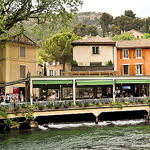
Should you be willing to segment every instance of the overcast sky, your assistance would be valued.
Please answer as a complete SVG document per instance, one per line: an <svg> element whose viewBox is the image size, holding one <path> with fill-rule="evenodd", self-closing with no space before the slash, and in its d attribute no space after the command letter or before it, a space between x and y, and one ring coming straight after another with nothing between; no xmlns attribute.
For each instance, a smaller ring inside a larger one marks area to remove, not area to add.
<svg viewBox="0 0 150 150"><path fill-rule="evenodd" d="M123 15L125 10L131 10L136 14L136 18L137 17L145 18L150 17L150 0L83 0L84 2L84 3L81 9L80 8L80 12L90 11L93 12L93 11L98 12L106 12L110 14L115 17L118 16Z"/></svg>

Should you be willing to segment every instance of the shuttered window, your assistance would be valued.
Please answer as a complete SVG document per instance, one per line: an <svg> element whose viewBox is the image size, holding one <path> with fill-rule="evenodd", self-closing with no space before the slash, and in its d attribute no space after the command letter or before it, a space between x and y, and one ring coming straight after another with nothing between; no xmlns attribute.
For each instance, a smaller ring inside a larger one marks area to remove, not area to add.
<svg viewBox="0 0 150 150"><path fill-rule="evenodd" d="M20 65L20 78L25 78L26 66L22 65Z"/></svg>
<svg viewBox="0 0 150 150"><path fill-rule="evenodd" d="M123 65L123 75L129 75L129 65Z"/></svg>
<svg viewBox="0 0 150 150"><path fill-rule="evenodd" d="M20 57L26 57L25 51L25 47L22 47L21 45L20 50Z"/></svg>

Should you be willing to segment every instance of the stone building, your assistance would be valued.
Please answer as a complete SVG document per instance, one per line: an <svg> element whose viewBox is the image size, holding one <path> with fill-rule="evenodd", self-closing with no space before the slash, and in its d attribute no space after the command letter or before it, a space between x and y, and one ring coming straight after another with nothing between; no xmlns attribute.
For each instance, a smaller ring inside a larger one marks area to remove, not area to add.
<svg viewBox="0 0 150 150"><path fill-rule="evenodd" d="M38 71L38 47L35 42L34 42L26 36L19 34L21 35L17 35L8 40L2 40L0 43L0 74L1 92L5 93L11 93L18 92L22 91L22 94L25 95L25 83L20 83L19 81L27 77L27 73L30 72L32 76L33 76L37 75ZM18 80L18 84L16 84L9 86L4 86L8 83L13 82Z"/></svg>

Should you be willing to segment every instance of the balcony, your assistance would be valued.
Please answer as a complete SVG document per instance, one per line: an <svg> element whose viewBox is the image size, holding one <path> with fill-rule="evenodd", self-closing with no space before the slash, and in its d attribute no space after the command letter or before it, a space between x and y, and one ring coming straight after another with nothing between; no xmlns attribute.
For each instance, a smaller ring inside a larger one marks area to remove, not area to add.
<svg viewBox="0 0 150 150"><path fill-rule="evenodd" d="M71 71L103 71L110 70L114 70L114 67L112 66L79 66L77 67L73 67L72 66Z"/></svg>
<svg viewBox="0 0 150 150"><path fill-rule="evenodd" d="M72 67L71 69L71 73L70 71L69 75L115 75L116 73L116 71L114 71L114 67L112 66L80 66L76 67Z"/></svg>

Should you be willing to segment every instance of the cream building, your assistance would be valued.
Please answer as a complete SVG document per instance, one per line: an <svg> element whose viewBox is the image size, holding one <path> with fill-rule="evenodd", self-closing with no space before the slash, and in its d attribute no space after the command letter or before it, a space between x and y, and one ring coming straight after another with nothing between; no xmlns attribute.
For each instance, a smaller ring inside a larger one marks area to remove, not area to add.
<svg viewBox="0 0 150 150"><path fill-rule="evenodd" d="M16 35L18 36L14 36L11 40L5 40L1 41L0 46L0 79L1 87L4 85L3 88L1 88L1 92L9 93L13 93L14 91L14 89L19 88L19 91L22 91L24 95L25 91L25 83L14 84L14 85L9 86L5 86L5 84L11 82L20 80L26 78L27 76L28 70L31 74L33 76L37 75L38 71L38 47L35 42L34 42L26 36L24 35Z"/></svg>
<svg viewBox="0 0 150 150"><path fill-rule="evenodd" d="M114 41L110 38L94 37L89 37L91 38L87 38L78 40L72 42L73 47L74 45L73 52L73 60L76 60L78 64L79 67L77 68L81 68L81 66L86 66L87 68L86 72L88 69L89 66L94 67L99 67L99 71L98 68L95 70L91 70L91 72L99 72L99 74L104 74L104 72L108 72L109 75L110 71L112 73L115 71L117 71L117 55L116 42ZM108 61L111 61L113 64L114 65L113 70L105 66ZM83 71L84 70L77 70L79 71Z"/></svg>
<svg viewBox="0 0 150 150"><path fill-rule="evenodd" d="M131 30L130 30L124 33L131 33L135 38L142 39L144 35L143 33L133 29Z"/></svg>

